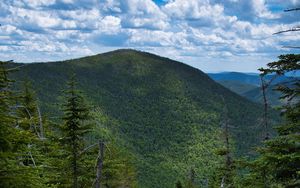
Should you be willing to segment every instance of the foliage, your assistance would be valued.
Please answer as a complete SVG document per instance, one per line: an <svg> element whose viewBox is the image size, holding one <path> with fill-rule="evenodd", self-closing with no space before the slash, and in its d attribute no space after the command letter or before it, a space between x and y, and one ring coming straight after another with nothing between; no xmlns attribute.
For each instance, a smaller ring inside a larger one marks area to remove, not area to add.
<svg viewBox="0 0 300 188"><path fill-rule="evenodd" d="M259 181L261 187L300 187L300 135L299 136L300 128L300 102L299 98L300 94L300 81L296 79L291 81L280 84L277 89L282 93L282 98L287 100L290 102L282 107L282 113L286 120L285 122L276 128L278 135L269 140L265 141L264 146L259 148L258 151L260 155L256 160L250 163L251 173L247 176L250 180L250 181L254 179ZM300 66L300 55L298 54L279 55L279 60L268 64L268 68L259 70L264 74L275 73L279 75L283 75L289 72L299 70Z"/></svg>
<svg viewBox="0 0 300 188"><path fill-rule="evenodd" d="M27 122L26 118L22 116L19 116L15 109L16 109L15 101L19 99L16 95L11 88L12 81L8 79L8 75L10 71L7 68L7 63L3 62L0 62L0 126L0 144L1 148L0 153L0 187L44 187L43 180L40 176L41 169L38 162L37 164L33 157L35 156L32 152L34 149L36 141L34 136L31 131L21 126L18 122Z"/></svg>
<svg viewBox="0 0 300 188"><path fill-rule="evenodd" d="M89 130L89 125L86 123L89 118L89 110L85 103L83 98L80 94L76 87L75 76L73 75L71 79L67 85L67 89L65 92L65 102L63 105L63 110L64 114L63 119L63 125L60 127L62 135L61 142L64 152L64 158L67 159L64 168L63 166L65 175L63 176L65 181L63 186L71 186L71 184L73 188L81 187L82 182L80 180L80 176L83 174L82 169L82 156L80 152L84 149L84 135L86 135ZM72 182L68 181L72 180Z"/></svg>
<svg viewBox="0 0 300 188"><path fill-rule="evenodd" d="M198 187L213 183L215 174L222 158L215 153L215 148L221 147L222 143L219 138L220 132L219 124L223 105L219 95L223 95L228 107L229 117L232 121L233 130L232 135L235 144L237 156L246 154L251 148L259 143L261 127L257 126L262 109L260 105L251 102L231 92L213 81L201 71L175 61L150 54L129 50L121 50L113 52L72 60L60 62L30 64L21 68L21 70L13 75L16 79L30 78L38 96L42 103L42 110L48 112L52 116L60 115L57 109L60 93L71 67L76 74L80 89L87 94L89 103L101 108L107 119L109 131L113 137L118 137L119 146L134 156L134 166L137 171L137 187L173 187L178 179L187 180L189 171L192 166L196 173L195 181ZM278 120L275 113L273 113L274 121Z"/></svg>

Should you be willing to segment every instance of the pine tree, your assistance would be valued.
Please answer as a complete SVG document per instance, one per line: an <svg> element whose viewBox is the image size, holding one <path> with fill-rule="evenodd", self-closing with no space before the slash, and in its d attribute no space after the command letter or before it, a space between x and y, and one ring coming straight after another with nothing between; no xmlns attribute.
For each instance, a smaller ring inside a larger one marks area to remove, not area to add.
<svg viewBox="0 0 300 188"><path fill-rule="evenodd" d="M61 141L63 149L65 150L65 158L68 160L66 165L68 174L67 172L68 177L65 177L65 184L70 185L74 188L80 187L79 179L81 176L81 167L82 157L79 153L83 150L84 144L84 135L89 131L89 127L87 123L86 123L89 118L89 110L79 90L76 89L75 75L73 75L71 79L67 85L67 89L65 92L65 103L63 106L63 110L64 114L63 119L64 123L61 127L62 137ZM68 181L69 177L71 178L72 182Z"/></svg>
<svg viewBox="0 0 300 188"><path fill-rule="evenodd" d="M261 187L300 187L300 97L300 80L296 78L277 85L277 90L283 94L281 98L286 100L287 102L281 109L283 115L285 119L284 123L276 127L277 133L275 137L265 141L263 146L258 149L260 156L249 165L251 172L248 177L249 179L248 184L255 185ZM259 69L262 73L262 75L271 74L275 74L281 76L291 72L300 70L300 54L288 54L279 56L279 60L268 64L268 68L263 68Z"/></svg>
<svg viewBox="0 0 300 188"><path fill-rule="evenodd" d="M29 143L31 143L31 133L19 126L18 122L22 119L17 115L16 110L15 100L18 98L11 88L12 82L8 77L9 72L10 72L7 68L8 64L4 62L0 62L0 126L0 143L1 147L0 154L0 187L43 187L43 183L42 183L38 168L35 168L34 161L31 154L29 156L28 149Z"/></svg>
<svg viewBox="0 0 300 188"><path fill-rule="evenodd" d="M17 116L23 119L21 120L23 121L19 121L18 124L22 129L27 130L38 136L39 136L40 133L38 129L39 120L38 116L38 112L37 107L38 109L37 102L37 98L36 100L35 94L29 81L30 80L27 80L23 82L23 84L22 89L18 97L17 102Z"/></svg>
<svg viewBox="0 0 300 188"><path fill-rule="evenodd" d="M279 185L293 187L300 186L300 97L300 80L296 78L287 82L279 84L277 88L282 94L281 98L288 100L287 104L282 107L282 112L286 120L284 123L276 128L278 135L272 139L265 142L265 147L260 148L261 157L267 166L272 176L274 182L275 180ZM284 75L289 72L300 70L300 54L279 55L279 60L268 64L268 69L260 69L264 75L265 74L275 73L279 75Z"/></svg>
<svg viewBox="0 0 300 188"><path fill-rule="evenodd" d="M12 96L11 85L12 81L7 78L9 73L6 67L7 63L3 62L0 62L0 144L1 148L0 149L0 187L7 187L13 185L14 179L13 180L14 172L12 169L16 169L18 167L14 163L15 161L13 155L13 139L16 134L15 134L13 126L14 124L14 120L11 114Z"/></svg>
<svg viewBox="0 0 300 188"><path fill-rule="evenodd" d="M17 124L22 131L27 133L29 136L27 144L26 153L26 158L24 158L23 164L34 167L35 172L40 179L39 182L45 186L54 186L58 183L56 181L58 172L55 167L58 163L57 164L56 154L58 147L57 143L53 139L55 134L50 128L52 123L44 117L43 117L39 108L38 101L30 81L26 79L23 83L21 90L17 98L16 113Z"/></svg>

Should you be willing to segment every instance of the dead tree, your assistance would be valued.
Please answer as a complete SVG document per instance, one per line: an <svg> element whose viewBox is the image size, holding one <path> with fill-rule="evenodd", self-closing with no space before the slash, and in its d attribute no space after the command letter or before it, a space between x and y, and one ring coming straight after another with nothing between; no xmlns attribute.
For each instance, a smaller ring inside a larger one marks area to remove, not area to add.
<svg viewBox="0 0 300 188"><path fill-rule="evenodd" d="M101 187L102 173L103 167L104 151L104 143L103 141L99 141L99 154L97 160L97 167L96 182L96 186L94 187L99 188Z"/></svg>
<svg viewBox="0 0 300 188"><path fill-rule="evenodd" d="M270 136L269 129L268 112L269 104L268 106L267 94L267 90L272 83L277 77L277 75L275 75L268 81L267 82L264 78L264 75L260 75L261 85L262 94L264 107L263 120L263 134L264 140L268 140Z"/></svg>
<svg viewBox="0 0 300 188"><path fill-rule="evenodd" d="M229 139L230 135L229 131L230 133L229 127L230 129L228 114L228 109L223 96L221 96L224 104L223 111L223 118L221 122L221 126L223 129L224 141L225 147L226 149L224 154L225 156L225 172L223 177L222 178L221 184L220 187L224 187L228 186L225 184L231 184L231 176L233 164L232 156L231 155L230 143Z"/></svg>

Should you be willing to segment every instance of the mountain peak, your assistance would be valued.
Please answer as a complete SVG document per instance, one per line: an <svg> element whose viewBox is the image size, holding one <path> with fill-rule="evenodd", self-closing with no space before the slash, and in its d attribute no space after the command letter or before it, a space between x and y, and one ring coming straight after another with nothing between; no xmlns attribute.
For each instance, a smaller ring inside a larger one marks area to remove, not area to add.
<svg viewBox="0 0 300 188"><path fill-rule="evenodd" d="M103 53L97 54L98 55L111 55L124 54L128 54L126 55L133 54L150 54L150 53L134 49L128 48L122 48L124 49L119 49Z"/></svg>

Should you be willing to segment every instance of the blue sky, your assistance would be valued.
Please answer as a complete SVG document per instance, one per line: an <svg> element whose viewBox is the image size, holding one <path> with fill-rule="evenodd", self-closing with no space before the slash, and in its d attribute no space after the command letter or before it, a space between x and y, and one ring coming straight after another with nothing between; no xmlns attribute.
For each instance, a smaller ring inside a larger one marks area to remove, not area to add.
<svg viewBox="0 0 300 188"><path fill-rule="evenodd" d="M300 41L300 32L286 33L278 35L271 35L275 32L295 27L300 25L300 12L283 12L284 9L300 6L300 0L11 0L10 0L0 0L0 60L8 60L12 59L18 62L33 62L62 60L96 54L122 48L131 48L153 53L183 62L207 72L233 71L254 72L260 67L271 61L275 60L278 55L288 53L299 53L299 51L281 47L285 45L297 45Z"/></svg>

